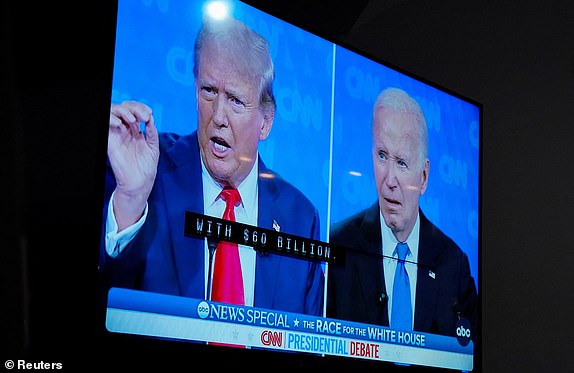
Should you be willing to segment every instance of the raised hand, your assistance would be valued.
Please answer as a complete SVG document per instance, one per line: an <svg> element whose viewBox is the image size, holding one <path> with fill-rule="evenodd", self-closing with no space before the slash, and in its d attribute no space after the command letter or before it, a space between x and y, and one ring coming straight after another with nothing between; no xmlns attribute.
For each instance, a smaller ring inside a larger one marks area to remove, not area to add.
<svg viewBox="0 0 574 373"><path fill-rule="evenodd" d="M114 214L120 231L126 227L136 222L143 214L147 200L152 189L155 180L159 158L159 139L157 130L155 126L151 108L143 103L132 101L127 101L120 104L111 105L107 153L117 184L113 201Z"/></svg>

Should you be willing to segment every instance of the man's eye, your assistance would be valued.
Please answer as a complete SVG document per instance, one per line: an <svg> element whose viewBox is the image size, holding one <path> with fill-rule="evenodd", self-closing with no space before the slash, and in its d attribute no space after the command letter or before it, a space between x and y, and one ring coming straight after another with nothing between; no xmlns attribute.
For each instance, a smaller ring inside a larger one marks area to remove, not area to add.
<svg viewBox="0 0 574 373"><path fill-rule="evenodd" d="M237 98L235 97L230 97L229 99L231 103L235 106L244 106L243 102Z"/></svg>
<svg viewBox="0 0 574 373"><path fill-rule="evenodd" d="M241 113L245 112L246 108L246 107L243 101L234 96L229 96L228 100L235 113Z"/></svg>
<svg viewBox="0 0 574 373"><path fill-rule="evenodd" d="M379 152L379 158L383 160L386 160L387 158L386 154L382 152Z"/></svg>
<svg viewBox="0 0 574 373"><path fill-rule="evenodd" d="M408 167L407 163L403 160L399 159L398 161L397 159L397 165L398 163L399 167L403 168L407 168Z"/></svg>
<svg viewBox="0 0 574 373"><path fill-rule="evenodd" d="M208 86L204 86L202 87L201 88L201 94L206 97L211 97L216 95L216 92L214 88Z"/></svg>

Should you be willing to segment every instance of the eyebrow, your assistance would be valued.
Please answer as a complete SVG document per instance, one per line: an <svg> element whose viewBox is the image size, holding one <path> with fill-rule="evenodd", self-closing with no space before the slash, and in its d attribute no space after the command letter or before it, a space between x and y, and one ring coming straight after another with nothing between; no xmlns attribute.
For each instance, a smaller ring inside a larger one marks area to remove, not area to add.
<svg viewBox="0 0 574 373"><path fill-rule="evenodd" d="M228 96L231 96L236 98L243 102L247 101L246 100L247 94L241 92L237 88L233 87L226 86L223 92ZM202 78L203 79L199 79L199 86L202 87L202 86L217 87L217 85L214 81L210 79ZM219 93L219 88L218 91Z"/></svg>
<svg viewBox="0 0 574 373"><path fill-rule="evenodd" d="M229 96L235 97L236 98L243 102L247 101L246 100L247 95L246 94L241 92L233 87L229 88L228 86L224 91Z"/></svg>
<svg viewBox="0 0 574 373"><path fill-rule="evenodd" d="M411 161L408 156L404 154L394 155L390 153L387 149L381 146L377 146L376 148L377 152L386 154L388 157L393 159L400 160Z"/></svg>

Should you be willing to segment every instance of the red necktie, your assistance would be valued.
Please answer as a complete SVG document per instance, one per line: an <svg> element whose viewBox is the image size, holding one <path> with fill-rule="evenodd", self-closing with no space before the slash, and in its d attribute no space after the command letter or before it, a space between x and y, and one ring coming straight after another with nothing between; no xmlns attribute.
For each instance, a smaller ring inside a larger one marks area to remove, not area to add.
<svg viewBox="0 0 574 373"><path fill-rule="evenodd" d="M243 281L240 261L237 244L221 241L218 245L215 253L215 257L212 292L211 298L213 301L244 305L244 299ZM224 188L220 194L221 198L226 202L226 207L223 216L225 220L235 221L234 206L240 202L241 198L237 189Z"/></svg>

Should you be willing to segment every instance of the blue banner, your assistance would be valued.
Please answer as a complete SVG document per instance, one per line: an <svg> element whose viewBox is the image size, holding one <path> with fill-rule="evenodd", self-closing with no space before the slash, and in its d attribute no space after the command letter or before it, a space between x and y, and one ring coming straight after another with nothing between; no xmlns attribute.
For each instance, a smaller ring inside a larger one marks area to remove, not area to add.
<svg viewBox="0 0 574 373"><path fill-rule="evenodd" d="M313 335L348 338L358 341L364 341L398 345L465 354L472 356L473 352L473 346L472 342L463 347L455 337L418 332L396 330L391 328L323 317L252 307L242 306L177 296L127 289L111 288L108 295L108 309L117 309L197 319L222 323L239 324L272 329L278 331L282 330L294 332L301 332ZM300 345L314 340L310 337L300 339Z"/></svg>

